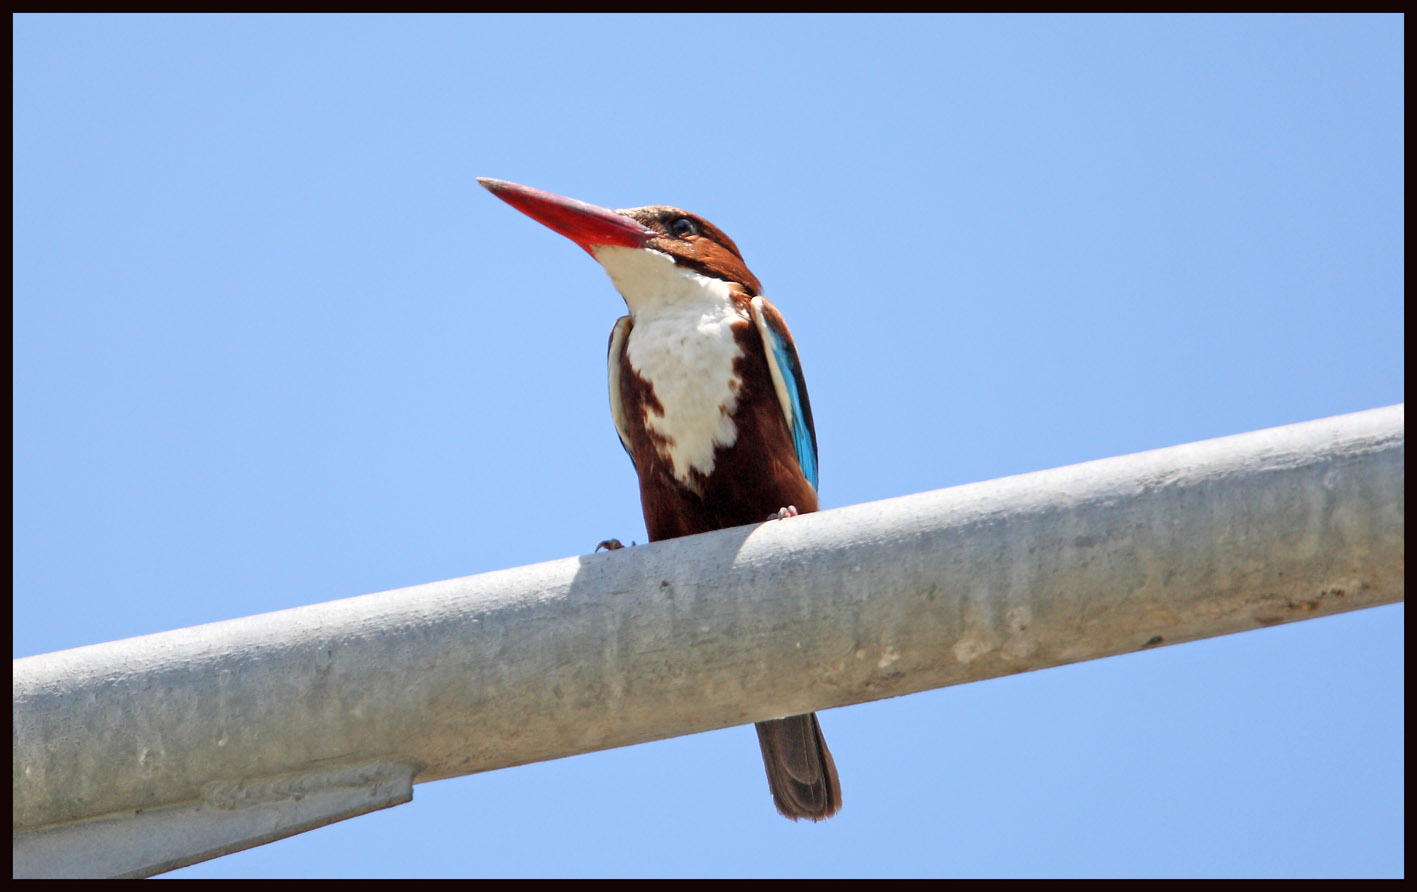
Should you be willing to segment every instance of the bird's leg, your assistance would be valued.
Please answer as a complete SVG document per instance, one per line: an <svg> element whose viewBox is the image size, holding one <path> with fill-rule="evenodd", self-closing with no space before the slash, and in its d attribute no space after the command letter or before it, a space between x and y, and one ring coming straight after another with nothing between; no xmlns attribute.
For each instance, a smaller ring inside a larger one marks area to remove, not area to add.
<svg viewBox="0 0 1417 892"><path fill-rule="evenodd" d="M614 538L610 538L602 541L595 547L595 553L602 549L609 551L619 550L625 547L619 540Z"/></svg>
<svg viewBox="0 0 1417 892"><path fill-rule="evenodd" d="M789 505L781 508L776 512L767 517L768 521L784 519L790 517L794 517L799 516L799 510L794 506Z"/></svg>

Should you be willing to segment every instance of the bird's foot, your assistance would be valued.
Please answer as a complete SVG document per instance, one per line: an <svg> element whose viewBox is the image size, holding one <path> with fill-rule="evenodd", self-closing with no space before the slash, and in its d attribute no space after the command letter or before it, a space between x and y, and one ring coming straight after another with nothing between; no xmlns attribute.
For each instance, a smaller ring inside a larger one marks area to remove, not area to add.
<svg viewBox="0 0 1417 892"><path fill-rule="evenodd" d="M768 521L785 519L789 517L794 517L799 516L799 512L797 508L789 505L780 509L776 512L768 516Z"/></svg>
<svg viewBox="0 0 1417 892"><path fill-rule="evenodd" d="M619 540L614 538L610 538L602 541L595 547L595 553L602 549L609 551L619 550L625 548Z"/></svg>

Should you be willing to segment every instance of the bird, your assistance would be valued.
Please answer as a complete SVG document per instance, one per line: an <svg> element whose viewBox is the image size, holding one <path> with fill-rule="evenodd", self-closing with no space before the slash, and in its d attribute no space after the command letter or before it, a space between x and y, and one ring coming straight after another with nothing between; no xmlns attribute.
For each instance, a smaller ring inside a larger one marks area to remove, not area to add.
<svg viewBox="0 0 1417 892"><path fill-rule="evenodd" d="M817 511L817 437L797 350L782 314L768 301L733 240L705 218L671 206L652 206L613 210L503 180L478 178L479 183L507 204L573 241L601 265L629 309L611 328L608 353L609 399L615 430L636 471L647 532L651 542ZM778 812L791 819L825 820L840 811L842 799L838 774L815 712L755 723L771 795Z"/></svg>

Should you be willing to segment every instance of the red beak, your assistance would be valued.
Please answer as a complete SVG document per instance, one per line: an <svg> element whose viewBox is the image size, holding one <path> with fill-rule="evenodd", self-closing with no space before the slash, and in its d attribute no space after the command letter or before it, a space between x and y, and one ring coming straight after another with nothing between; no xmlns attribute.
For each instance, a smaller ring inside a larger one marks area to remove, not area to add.
<svg viewBox="0 0 1417 892"><path fill-rule="evenodd" d="M593 256L593 249L600 246L644 247L649 239L658 236L657 232L618 212L530 187L490 178L478 178L478 182L498 197L520 211L573 241Z"/></svg>

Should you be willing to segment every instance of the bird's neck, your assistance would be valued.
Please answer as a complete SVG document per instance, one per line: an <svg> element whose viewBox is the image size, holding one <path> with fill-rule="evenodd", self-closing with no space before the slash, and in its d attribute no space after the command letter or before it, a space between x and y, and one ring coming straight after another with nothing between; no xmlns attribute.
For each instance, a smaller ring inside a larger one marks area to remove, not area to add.
<svg viewBox="0 0 1417 892"><path fill-rule="evenodd" d="M676 315L698 312L711 312L721 307L731 307L743 301L738 297L742 289L735 289L729 282L708 276L677 264L668 253L647 249L606 246L594 249L594 257L601 264L624 299L631 314L637 321L665 313Z"/></svg>

